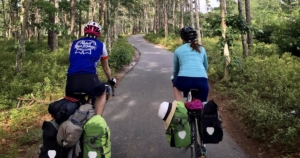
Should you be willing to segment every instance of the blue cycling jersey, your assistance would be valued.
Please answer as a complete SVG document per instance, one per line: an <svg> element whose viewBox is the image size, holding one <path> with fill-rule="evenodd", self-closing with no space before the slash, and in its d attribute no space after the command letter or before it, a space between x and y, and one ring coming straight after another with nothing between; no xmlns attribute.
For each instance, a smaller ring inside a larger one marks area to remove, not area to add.
<svg viewBox="0 0 300 158"><path fill-rule="evenodd" d="M107 52L104 44L100 41L94 38L86 37L84 37L77 40L73 41L72 45L70 49L70 53L69 60L70 64L68 70L67 75L76 74L97 74L97 72L96 68L101 57L107 57Z"/></svg>
<svg viewBox="0 0 300 158"><path fill-rule="evenodd" d="M200 53L194 50L190 47L190 43L186 43L176 49L174 53L174 67L173 74L174 78L178 76L193 77L201 77L208 78L207 73L208 68L208 64L207 55L205 50L201 45L200 48Z"/></svg>

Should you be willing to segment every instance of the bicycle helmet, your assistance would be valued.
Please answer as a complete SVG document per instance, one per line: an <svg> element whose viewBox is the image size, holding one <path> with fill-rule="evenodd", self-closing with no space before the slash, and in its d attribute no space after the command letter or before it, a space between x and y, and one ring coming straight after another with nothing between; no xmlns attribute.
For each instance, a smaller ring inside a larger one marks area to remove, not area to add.
<svg viewBox="0 0 300 158"><path fill-rule="evenodd" d="M98 23L94 22L89 22L85 25L84 30L84 32L85 36L90 35L95 37L96 38L100 36L101 32L101 27Z"/></svg>
<svg viewBox="0 0 300 158"><path fill-rule="evenodd" d="M191 42L197 39L197 33L195 29L189 26L187 26L183 27L180 31L180 35L182 39L186 42Z"/></svg>

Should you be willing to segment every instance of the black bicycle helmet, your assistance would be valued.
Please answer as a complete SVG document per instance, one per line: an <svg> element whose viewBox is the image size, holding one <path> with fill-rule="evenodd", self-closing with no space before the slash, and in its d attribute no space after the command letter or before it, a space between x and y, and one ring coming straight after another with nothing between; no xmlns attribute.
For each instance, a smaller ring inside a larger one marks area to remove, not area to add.
<svg viewBox="0 0 300 158"><path fill-rule="evenodd" d="M197 39L197 33L195 29L189 26L187 26L183 27L180 31L180 35L183 40L187 42L191 42Z"/></svg>

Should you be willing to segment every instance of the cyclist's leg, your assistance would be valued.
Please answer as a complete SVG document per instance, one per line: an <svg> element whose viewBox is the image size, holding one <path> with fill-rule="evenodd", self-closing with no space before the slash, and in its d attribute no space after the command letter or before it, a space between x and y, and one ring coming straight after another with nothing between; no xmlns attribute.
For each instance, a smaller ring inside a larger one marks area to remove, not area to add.
<svg viewBox="0 0 300 158"><path fill-rule="evenodd" d="M173 87L173 90L175 98L176 101L180 101L183 102L183 99L181 91L180 91L175 87Z"/></svg>
<svg viewBox="0 0 300 158"><path fill-rule="evenodd" d="M93 78L94 84L94 86L92 94L88 94L96 97L96 99L94 105L96 111L96 115L97 114L102 116L105 106L106 102L106 93L105 84L99 80L98 76L97 75Z"/></svg>
<svg viewBox="0 0 300 158"><path fill-rule="evenodd" d="M174 81L174 83L175 87L180 91L178 92L182 92L187 94L191 89L194 89L198 87L195 86L195 82L197 81L196 79L198 78L192 77L178 76ZM180 93L181 98L182 98L182 94Z"/></svg>
<svg viewBox="0 0 300 158"><path fill-rule="evenodd" d="M209 92L209 88L208 79L203 77L204 78L200 77L202 78L197 78L197 81L195 82L197 87L195 87L201 91L198 94L197 98L198 98L202 101L203 105L207 103L207 100Z"/></svg>
<svg viewBox="0 0 300 158"><path fill-rule="evenodd" d="M180 101L183 102L183 99L181 91L177 88L177 85L181 83L182 83L181 78L182 77L178 77L177 75L177 77L173 79L173 88L174 96L176 101Z"/></svg>

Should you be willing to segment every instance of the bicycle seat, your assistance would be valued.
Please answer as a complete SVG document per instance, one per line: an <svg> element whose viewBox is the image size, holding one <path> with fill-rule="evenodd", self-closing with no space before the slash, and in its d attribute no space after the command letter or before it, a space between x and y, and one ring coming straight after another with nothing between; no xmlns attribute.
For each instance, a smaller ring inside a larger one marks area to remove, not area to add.
<svg viewBox="0 0 300 158"><path fill-rule="evenodd" d="M187 97L189 92L191 92L193 94L200 92L200 90L198 89L190 89L189 91L185 92L183 92L184 97L186 98Z"/></svg>
<svg viewBox="0 0 300 158"><path fill-rule="evenodd" d="M201 91L198 89L191 89L188 91Z"/></svg>
<svg viewBox="0 0 300 158"><path fill-rule="evenodd" d="M82 92L78 91L79 92L73 92L73 95L85 97L83 96L87 96L87 93L86 92ZM110 94L111 93L111 89L110 85L106 84L105 85L106 92Z"/></svg>
<svg viewBox="0 0 300 158"><path fill-rule="evenodd" d="M86 92L75 92L72 94L77 95L83 96L87 95Z"/></svg>
<svg viewBox="0 0 300 158"><path fill-rule="evenodd" d="M191 116L201 116L202 111L200 110L194 110L188 109L188 115Z"/></svg>

